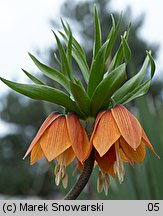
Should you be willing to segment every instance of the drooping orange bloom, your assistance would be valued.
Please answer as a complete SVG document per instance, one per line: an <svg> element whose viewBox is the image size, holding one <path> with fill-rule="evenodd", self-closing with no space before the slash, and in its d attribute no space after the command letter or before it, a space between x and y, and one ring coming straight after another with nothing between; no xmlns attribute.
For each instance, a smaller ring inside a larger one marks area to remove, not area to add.
<svg viewBox="0 0 163 216"><path fill-rule="evenodd" d="M91 146L88 139L87 135L81 124L79 120L75 114L64 115L58 114L53 112L44 122L33 140L26 153L24 159L30 152L30 164L32 165L44 156L50 163L54 158L57 162L54 172L56 176L55 181L58 186L61 180L65 188L67 186L68 178L66 171L66 167L73 161L75 157L82 163L87 159L89 155L91 150Z"/></svg>
<svg viewBox="0 0 163 216"><path fill-rule="evenodd" d="M140 124L133 114L128 111L123 105L118 105L110 110L102 111L97 116L93 132L91 138L90 143L94 146L95 150L95 158L101 170L99 174L97 187L99 192L104 189L106 195L108 187L105 185L108 181L108 173L113 177L117 174L120 183L124 182L123 181L125 172L123 162L127 162L134 166L134 162L141 164L145 158L146 152L145 146L147 146L158 156L155 151Z"/></svg>

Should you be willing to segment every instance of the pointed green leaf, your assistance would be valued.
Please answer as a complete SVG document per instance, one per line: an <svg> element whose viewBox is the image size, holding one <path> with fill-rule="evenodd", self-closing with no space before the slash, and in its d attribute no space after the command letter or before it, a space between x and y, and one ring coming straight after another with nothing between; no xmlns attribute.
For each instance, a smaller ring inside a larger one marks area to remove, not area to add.
<svg viewBox="0 0 163 216"><path fill-rule="evenodd" d="M129 61L131 57L131 51L129 47L125 38L124 37L123 35L122 37L122 41L123 53L125 60L126 65Z"/></svg>
<svg viewBox="0 0 163 216"><path fill-rule="evenodd" d="M127 43L127 38L128 40L129 33L131 26L130 24L128 28L128 29L124 34L124 36L122 36L122 41L119 47L110 64L108 68L108 72L107 70L108 73L112 70L114 69L121 64L122 64L122 63L124 59L126 63L128 62L131 56L131 52L129 47Z"/></svg>
<svg viewBox="0 0 163 216"><path fill-rule="evenodd" d="M61 62L58 57L56 53L54 53L54 57L60 66L61 66Z"/></svg>
<svg viewBox="0 0 163 216"><path fill-rule="evenodd" d="M112 23L112 27L115 31L115 20L113 14L109 15L111 16Z"/></svg>
<svg viewBox="0 0 163 216"><path fill-rule="evenodd" d="M48 66L42 63L36 59L33 55L29 53L29 55L37 67L47 76L53 80L57 82L61 85L68 91L70 91L70 87L69 82L65 76L55 69Z"/></svg>
<svg viewBox="0 0 163 216"><path fill-rule="evenodd" d="M31 80L36 84L44 85L45 84L33 75L26 71L27 70L22 69L23 72L27 75L30 80Z"/></svg>
<svg viewBox="0 0 163 216"><path fill-rule="evenodd" d="M118 49L113 58L107 70L107 74L108 73L113 70L118 66L121 64L122 64L123 58L123 51L122 44L121 44Z"/></svg>
<svg viewBox="0 0 163 216"><path fill-rule="evenodd" d="M83 75L85 82L88 83L89 75L89 68L87 63L86 60L85 54L83 55L84 50L83 53L80 48L81 48L78 42L73 38L73 44L72 51L72 55L75 60L79 66L80 69ZM66 36L61 32L59 32L65 41L66 44L68 44L68 40Z"/></svg>
<svg viewBox="0 0 163 216"><path fill-rule="evenodd" d="M144 62L142 67L138 73L126 82L124 84L116 93L113 98L115 101L119 101L129 92L136 88L143 80L145 76L147 69L149 61L149 60L148 56L147 56Z"/></svg>
<svg viewBox="0 0 163 216"><path fill-rule="evenodd" d="M107 37L107 40L110 40L111 37L115 31L115 20L113 14L111 14L112 26L109 33Z"/></svg>
<svg viewBox="0 0 163 216"><path fill-rule="evenodd" d="M80 56L84 59L82 60L86 60L86 58L85 53L83 49L76 39L72 36L72 42L74 46L78 51L80 54ZM61 19L62 25L67 36L69 39L69 37L71 33L71 31L70 33L71 29L68 23L66 21L67 27L66 26L63 20L64 19ZM65 35L62 33L63 34L65 39L67 40Z"/></svg>
<svg viewBox="0 0 163 216"><path fill-rule="evenodd" d="M64 49L62 44L57 36L54 31L52 31L56 39L59 51L61 63L62 72L66 75L67 75L69 79L73 81L73 78L71 68L69 62L67 58L66 53ZM69 46L70 46L70 45L68 42ZM69 48L70 50L70 47Z"/></svg>
<svg viewBox="0 0 163 216"><path fill-rule="evenodd" d="M61 91L56 89L49 86L44 85L28 84L23 84L14 82L1 78L0 78L5 84L14 90L26 96L35 100L42 100L51 102L64 107L69 111L77 113L81 116L82 115L75 103L70 97Z"/></svg>
<svg viewBox="0 0 163 216"><path fill-rule="evenodd" d="M82 111L83 113L87 114L87 116L89 115L90 111L90 100L83 88L81 87L82 86L74 83L71 83L71 91L75 100L79 107Z"/></svg>
<svg viewBox="0 0 163 216"><path fill-rule="evenodd" d="M107 40L100 49L98 53L92 63L90 74L89 80L87 88L87 90L89 97L91 97L95 89L101 81L102 81L105 69L105 56L106 50L108 43L108 41Z"/></svg>
<svg viewBox="0 0 163 216"><path fill-rule="evenodd" d="M94 42L93 54L93 58L94 60L98 52L101 47L101 28L99 19L98 12L95 4L94 7L94 39L95 37Z"/></svg>
<svg viewBox="0 0 163 216"><path fill-rule="evenodd" d="M75 38L72 36L72 42L74 46L78 51L79 52L81 57L84 59L86 59L85 53L83 49ZM69 38L71 32L69 31L71 30L70 26L66 21L66 26L65 24L63 20L64 19L61 19L62 25L67 36Z"/></svg>
<svg viewBox="0 0 163 216"><path fill-rule="evenodd" d="M134 99L143 95L146 94L149 89L151 81L152 78L155 72L155 64L150 52L147 52L147 56L141 69L138 74L137 74L129 80L118 90L113 98L115 101L121 104L127 103ZM140 85L140 84L143 80L145 76L149 61L150 61L151 70L150 77L149 79L148 79Z"/></svg>
<svg viewBox="0 0 163 216"><path fill-rule="evenodd" d="M127 29L127 31L125 31L123 36L126 40L127 42L129 35L132 25L130 22Z"/></svg>
<svg viewBox="0 0 163 216"><path fill-rule="evenodd" d="M155 63L151 55L151 51L148 52L147 50L146 52L148 56L150 61L151 71L151 79L154 75L156 66L155 67Z"/></svg>
<svg viewBox="0 0 163 216"><path fill-rule="evenodd" d="M70 32L69 34L69 38L67 48L67 58L71 69L72 61L72 34L71 29L68 25L69 29L69 33Z"/></svg>
<svg viewBox="0 0 163 216"><path fill-rule="evenodd" d="M109 40L108 46L107 47L105 56L105 60L107 60L110 54L112 49L117 37L118 33L122 18L122 14L118 20L117 26L116 27L114 31L113 31Z"/></svg>
<svg viewBox="0 0 163 216"><path fill-rule="evenodd" d="M100 110L107 107L110 101L111 96L113 95L116 90L120 87L125 80L126 78L126 73L125 68L126 68L125 64L122 64L114 70L109 73L101 82L97 87L91 99L91 113L92 113L94 117L99 111Z"/></svg>
<svg viewBox="0 0 163 216"><path fill-rule="evenodd" d="M83 76L86 83L88 83L89 78L90 74L89 73L89 69L88 65L85 58L85 60L84 60L76 48L73 48L72 55L77 63L81 71Z"/></svg>
<svg viewBox="0 0 163 216"><path fill-rule="evenodd" d="M150 87L150 83L151 81L149 78L147 81L143 83L139 86L136 87L132 92L128 94L117 103L124 104L125 104L133 100L134 99L135 99L146 94L148 91Z"/></svg>
<svg viewBox="0 0 163 216"><path fill-rule="evenodd" d="M72 45L73 43L72 51L72 55L79 66L80 69L83 75L84 79L86 82L87 83L88 83L89 75L89 68L87 62L85 53L83 49L78 42L73 36L72 39ZM59 32L63 38L67 46L68 46L68 39L70 34L69 29L70 28L68 23L66 23L68 27L67 28L63 20L61 18L62 25L66 34L67 35L63 34L65 33Z"/></svg>

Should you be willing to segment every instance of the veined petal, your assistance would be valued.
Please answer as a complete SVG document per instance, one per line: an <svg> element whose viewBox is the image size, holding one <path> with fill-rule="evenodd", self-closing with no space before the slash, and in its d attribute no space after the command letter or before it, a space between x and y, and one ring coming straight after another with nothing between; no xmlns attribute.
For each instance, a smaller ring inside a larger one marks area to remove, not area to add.
<svg viewBox="0 0 163 216"><path fill-rule="evenodd" d="M122 149L121 147L120 150L120 156L123 162L128 162L128 159Z"/></svg>
<svg viewBox="0 0 163 216"><path fill-rule="evenodd" d="M39 143L39 142L35 145L34 146L31 151L30 158L30 164L32 165L42 158L44 155L44 154Z"/></svg>
<svg viewBox="0 0 163 216"><path fill-rule="evenodd" d="M141 143L136 150L133 150L133 148L131 148L125 140L121 137L120 140L120 146L124 152L127 158L129 158L129 159L134 161L139 164L141 164L143 161L145 157L146 153L145 145L142 141Z"/></svg>
<svg viewBox="0 0 163 216"><path fill-rule="evenodd" d="M61 167L62 165L66 167L67 166L74 160L75 156L74 152L72 148L73 147L70 147L61 154L55 158L57 161L59 165L60 163Z"/></svg>
<svg viewBox="0 0 163 216"><path fill-rule="evenodd" d="M90 140L91 144L93 139L94 137L94 135L96 131L96 129L100 120L102 116L106 111L107 110L103 111L100 111L97 116L96 119L93 130Z"/></svg>
<svg viewBox="0 0 163 216"><path fill-rule="evenodd" d="M123 162L127 162L131 164L130 165L134 167L134 161L132 160L128 157L127 156L122 149L121 147L120 150L120 155Z"/></svg>
<svg viewBox="0 0 163 216"><path fill-rule="evenodd" d="M76 156L81 163L83 163L88 157L91 151L92 147L88 139L88 137L86 133L79 120L75 114L70 114L66 116L66 120L67 124L68 132L72 145L72 147L74 151Z"/></svg>
<svg viewBox="0 0 163 216"><path fill-rule="evenodd" d="M115 153L115 149L113 145L109 150L104 156L100 157L99 153L95 150L95 159L97 162L99 166L104 173L109 171L109 170L115 161L116 159Z"/></svg>
<svg viewBox="0 0 163 216"><path fill-rule="evenodd" d="M113 117L110 110L107 110L102 116L96 128L96 130L92 139L93 145L98 152L101 158L103 156L118 139L121 135L119 130Z"/></svg>
<svg viewBox="0 0 163 216"><path fill-rule="evenodd" d="M118 105L112 109L111 110L113 116L119 129L121 134L126 141L133 149L137 149L140 144L141 144L142 132L142 128L139 122L138 121L125 107L121 105Z"/></svg>
<svg viewBox="0 0 163 216"><path fill-rule="evenodd" d="M102 110L104 111L100 111L97 116L96 119L94 126L94 128L95 130L101 118L106 112L106 110Z"/></svg>
<svg viewBox="0 0 163 216"><path fill-rule="evenodd" d="M71 146L71 142L68 133L67 126L65 116L61 116L55 120L44 132L39 142L40 142L41 147L48 161L51 161L62 153Z"/></svg>
<svg viewBox="0 0 163 216"><path fill-rule="evenodd" d="M38 141L44 132L55 119L59 117L59 114L58 114L54 112L50 114L43 123L40 128L38 132L33 140L26 153L24 157L22 158L25 159L30 152L34 146Z"/></svg>
<svg viewBox="0 0 163 216"><path fill-rule="evenodd" d="M154 154L160 159L160 158L155 151L148 138L146 135L145 131L144 130L143 128L142 131L143 129L142 134L142 141L143 141L145 145L147 145Z"/></svg>

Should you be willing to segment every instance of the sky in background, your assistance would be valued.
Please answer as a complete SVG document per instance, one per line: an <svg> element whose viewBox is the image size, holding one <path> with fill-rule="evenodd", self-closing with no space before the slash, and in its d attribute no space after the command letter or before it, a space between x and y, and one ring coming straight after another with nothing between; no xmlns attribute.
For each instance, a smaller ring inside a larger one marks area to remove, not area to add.
<svg viewBox="0 0 163 216"><path fill-rule="evenodd" d="M0 76L11 80L24 81L25 76L21 70L23 68L30 72L37 71L33 63L30 59L27 53L28 51L35 54L37 49L42 51L47 50L48 47L55 46L55 42L53 34L51 32L51 26L49 21L56 18L57 22L60 18L59 9L64 0L30 0L26 1L18 0L0 0ZM144 39L148 40L151 43L156 43L160 44L160 52L158 53L157 66L157 70L160 71L163 69L163 63L162 59L163 51L163 33L162 22L163 18L162 7L162 1L158 0L111 0L111 8L118 11L125 11L126 6L131 6L133 14L133 19L134 19L144 12L146 15L144 25L140 33ZM0 96L9 89L0 81ZM162 76L160 72L158 76Z"/></svg>
<svg viewBox="0 0 163 216"><path fill-rule="evenodd" d="M47 47L54 44L54 39L52 34L50 25L49 20L53 18L59 20L60 16L59 12L59 8L63 1L63 0L56 1L52 0L28 0L24 1L20 0L0 0L0 76L10 79L16 79L21 81L24 79L25 75L22 73L21 68L27 69L27 71L34 68L35 69L27 53L28 51L33 53L37 50L42 50ZM8 88L0 82L0 87L1 91L5 91Z"/></svg>
<svg viewBox="0 0 163 216"><path fill-rule="evenodd" d="M163 13L162 8L163 10L163 2L159 0L112 0L112 7L119 12L123 10L124 12L127 7L127 6L131 6L133 18L134 19L144 13L145 17L143 25L140 32L141 36L151 44L151 43L155 43L159 45L160 49L158 53L158 57L156 60L156 64L157 68L156 73L157 77L162 76L163 70L163 63L162 59L163 53L163 26L162 28Z"/></svg>

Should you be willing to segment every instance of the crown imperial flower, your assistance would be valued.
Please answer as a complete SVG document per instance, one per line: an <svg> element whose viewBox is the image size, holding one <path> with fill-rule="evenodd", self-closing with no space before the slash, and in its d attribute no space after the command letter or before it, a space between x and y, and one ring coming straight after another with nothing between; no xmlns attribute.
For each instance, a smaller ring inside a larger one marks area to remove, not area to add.
<svg viewBox="0 0 163 216"><path fill-rule="evenodd" d="M110 110L101 111L97 116L93 132L91 138L90 142L91 142L95 149L95 158L103 174L108 173L113 177L117 174L120 183L122 183L124 178L125 171L124 167L123 162L129 162L133 167L135 162L141 164L145 157L146 153L145 146L147 146L153 151L156 156L158 156L155 151L140 124L133 114L128 111L123 105L118 105ZM102 188L99 185L99 179L98 181L98 188ZM100 180L102 175L100 172L99 178ZM104 189L106 191L106 185Z"/></svg>
<svg viewBox="0 0 163 216"><path fill-rule="evenodd" d="M43 123L28 149L24 157L25 158L30 152L30 161L31 165L33 164L43 157L43 156L50 162L55 159L57 162L54 173L55 173L56 177L55 181L58 186L61 179L63 182L63 186L66 187L67 185L68 177L66 171L66 167L73 161L75 157L83 164L85 160L86 160L90 153L91 147L86 133L81 124L79 120L75 114L63 115L53 112L48 117Z"/></svg>

